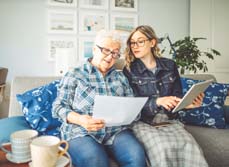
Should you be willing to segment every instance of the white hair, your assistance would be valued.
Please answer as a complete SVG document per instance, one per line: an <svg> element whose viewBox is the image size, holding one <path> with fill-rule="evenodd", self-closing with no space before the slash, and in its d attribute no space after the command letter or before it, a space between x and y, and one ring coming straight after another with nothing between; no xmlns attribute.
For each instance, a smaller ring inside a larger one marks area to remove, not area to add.
<svg viewBox="0 0 229 167"><path fill-rule="evenodd" d="M121 32L120 32L116 30L109 31L102 29L104 30L100 30L97 34L95 38L94 45L98 45L96 44L101 45L99 44L103 43L104 40L108 38L115 42L119 43L121 48L122 44L122 39L120 35Z"/></svg>

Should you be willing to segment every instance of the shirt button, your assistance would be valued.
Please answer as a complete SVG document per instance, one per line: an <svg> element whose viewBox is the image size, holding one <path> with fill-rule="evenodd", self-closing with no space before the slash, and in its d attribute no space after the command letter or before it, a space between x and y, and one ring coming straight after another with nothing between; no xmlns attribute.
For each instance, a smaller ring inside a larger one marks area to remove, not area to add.
<svg viewBox="0 0 229 167"><path fill-rule="evenodd" d="M155 91L158 93L156 94L159 94L159 90Z"/></svg>
<svg viewBox="0 0 229 167"><path fill-rule="evenodd" d="M161 86L162 84L160 81L159 85Z"/></svg>
<svg viewBox="0 0 229 167"><path fill-rule="evenodd" d="M140 85L142 82L140 79L139 81Z"/></svg>

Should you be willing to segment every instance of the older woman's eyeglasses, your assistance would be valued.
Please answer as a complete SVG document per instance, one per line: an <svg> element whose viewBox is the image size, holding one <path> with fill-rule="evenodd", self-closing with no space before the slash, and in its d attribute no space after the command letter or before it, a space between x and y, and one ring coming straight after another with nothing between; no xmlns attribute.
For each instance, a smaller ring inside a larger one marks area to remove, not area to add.
<svg viewBox="0 0 229 167"><path fill-rule="evenodd" d="M140 39L135 42L131 41L130 42L129 44L131 48L134 48L136 44L137 47L143 47L144 46L146 41L149 41L149 39Z"/></svg>
<svg viewBox="0 0 229 167"><path fill-rule="evenodd" d="M117 59L121 58L120 57L120 54L121 53L112 51L109 49L105 48L98 45L96 45L100 50L101 52L107 56L112 55L112 58Z"/></svg>

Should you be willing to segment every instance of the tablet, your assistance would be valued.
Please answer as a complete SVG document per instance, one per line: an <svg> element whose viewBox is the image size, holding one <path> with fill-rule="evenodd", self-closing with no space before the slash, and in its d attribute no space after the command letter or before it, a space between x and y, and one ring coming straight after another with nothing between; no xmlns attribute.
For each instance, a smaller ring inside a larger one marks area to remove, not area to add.
<svg viewBox="0 0 229 167"><path fill-rule="evenodd" d="M183 97L179 103L177 105L172 111L172 113L176 112L186 107L191 104L196 97L201 93L205 91L210 84L215 80L212 79L210 80L208 80L194 84Z"/></svg>

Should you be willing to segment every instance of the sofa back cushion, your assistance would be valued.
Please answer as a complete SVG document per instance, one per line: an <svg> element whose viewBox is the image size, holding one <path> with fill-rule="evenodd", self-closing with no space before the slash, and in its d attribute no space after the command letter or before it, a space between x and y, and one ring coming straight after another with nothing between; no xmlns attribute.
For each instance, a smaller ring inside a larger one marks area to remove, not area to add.
<svg viewBox="0 0 229 167"><path fill-rule="evenodd" d="M10 99L9 113L8 115L9 117L14 116L21 116L23 115L21 107L16 98L16 94L20 94L31 89L47 84L57 79L60 79L60 77L56 77L54 76L50 77L46 76L25 76L27 77L22 76L18 76L14 78L11 84L11 88Z"/></svg>

